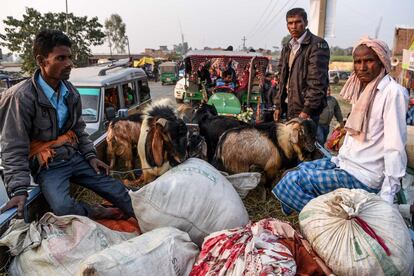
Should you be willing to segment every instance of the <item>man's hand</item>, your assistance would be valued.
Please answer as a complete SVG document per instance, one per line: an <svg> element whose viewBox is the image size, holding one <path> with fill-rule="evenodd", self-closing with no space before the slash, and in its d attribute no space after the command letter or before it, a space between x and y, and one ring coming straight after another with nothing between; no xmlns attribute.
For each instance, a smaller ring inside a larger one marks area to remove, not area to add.
<svg viewBox="0 0 414 276"><path fill-rule="evenodd" d="M277 122L280 120L280 109L276 109L274 112L273 117L274 121Z"/></svg>
<svg viewBox="0 0 414 276"><path fill-rule="evenodd" d="M100 174L100 169L101 169L105 170L107 176L108 174L109 176L109 166L100 160L96 158L93 158L89 160L89 162L90 166L95 170L97 174Z"/></svg>
<svg viewBox="0 0 414 276"><path fill-rule="evenodd" d="M307 113L303 112L301 112L298 117L305 120L308 119L310 119L310 117Z"/></svg>
<svg viewBox="0 0 414 276"><path fill-rule="evenodd" d="M340 128L344 128L345 125L344 122L340 122L340 124L339 122Z"/></svg>
<svg viewBox="0 0 414 276"><path fill-rule="evenodd" d="M19 195L12 197L0 211L0 213L2 213L14 207L17 207L17 216L18 218L22 218L23 216L23 210L27 197L27 195Z"/></svg>

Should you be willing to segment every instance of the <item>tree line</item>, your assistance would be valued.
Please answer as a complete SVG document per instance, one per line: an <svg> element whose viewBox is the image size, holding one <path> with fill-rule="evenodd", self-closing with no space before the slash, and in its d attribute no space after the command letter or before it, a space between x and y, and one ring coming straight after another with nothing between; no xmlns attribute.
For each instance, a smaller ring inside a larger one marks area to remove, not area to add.
<svg viewBox="0 0 414 276"><path fill-rule="evenodd" d="M331 46L330 49L331 56L352 56L352 53L353 47L342 48L338 46ZM282 47L289 42L290 38L290 35L287 35L283 37L281 43Z"/></svg>
<svg viewBox="0 0 414 276"><path fill-rule="evenodd" d="M0 46L7 47L11 52L19 54L22 60L22 71L29 73L33 73L37 67L32 51L33 40L38 32L44 29L57 29L67 33L72 42L72 53L75 66L87 66L88 58L91 54L91 46L95 46L102 45L106 39L110 47L110 51L114 50L118 53L124 53L126 42L126 27L119 15L114 14L105 20L105 30L96 17L89 18L86 16L76 16L72 13L54 13L50 12L42 14L38 11L32 8L27 8L22 20L9 16L3 21L5 25L4 33L0 33Z"/></svg>

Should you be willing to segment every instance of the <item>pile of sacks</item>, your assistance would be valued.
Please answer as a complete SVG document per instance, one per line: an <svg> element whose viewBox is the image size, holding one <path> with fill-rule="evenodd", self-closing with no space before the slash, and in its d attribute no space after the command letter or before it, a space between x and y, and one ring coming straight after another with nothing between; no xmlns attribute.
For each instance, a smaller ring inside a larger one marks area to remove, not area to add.
<svg viewBox="0 0 414 276"><path fill-rule="evenodd" d="M130 193L135 213L142 235L113 231L85 217L71 216L58 217L48 212L40 221L27 224L17 220L0 239L0 245L9 247L14 258L9 271L11 275L35 274L40 275L229 275L359 275L412 275L414 255L407 229L398 211L379 197L361 190L340 189L310 201L299 215L301 233L294 230L289 223L269 218L255 223L249 222L248 215L241 198L260 181L260 174L249 174L225 176L208 163L198 159L192 158L173 168L141 189Z"/></svg>
<svg viewBox="0 0 414 276"><path fill-rule="evenodd" d="M187 233L171 227L160 228L138 236L134 233L125 233L112 230L86 217L76 216L63 216L59 217L47 212L38 222L27 224L20 220L15 221L0 240L0 246L7 246L12 256L15 256L9 268L9 275L160 275L172 275L177 274L188 275L199 251L197 246L191 241Z"/></svg>
<svg viewBox="0 0 414 276"><path fill-rule="evenodd" d="M205 161L193 158L174 168L138 191L130 193L134 209L142 234L114 231L85 217L75 216L56 216L48 212L37 222L27 224L17 219L0 240L0 246L7 246L14 258L9 270L9 275L165 275L189 275L198 254L204 237L216 231L244 226L249 222L247 212L237 191L242 195L246 195L248 191L256 186L260 180L260 174L244 174L226 177Z"/></svg>

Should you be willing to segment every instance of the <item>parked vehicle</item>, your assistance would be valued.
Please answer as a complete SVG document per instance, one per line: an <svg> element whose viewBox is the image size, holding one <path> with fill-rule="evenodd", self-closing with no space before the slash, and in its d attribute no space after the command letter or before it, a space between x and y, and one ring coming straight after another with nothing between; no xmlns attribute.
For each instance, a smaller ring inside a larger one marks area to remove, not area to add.
<svg viewBox="0 0 414 276"><path fill-rule="evenodd" d="M154 58L150 57L142 57L142 58L138 60L134 60L132 64L132 67L136 68L140 68L143 69L143 70L147 76L148 80L155 80L154 70L155 62Z"/></svg>
<svg viewBox="0 0 414 276"><path fill-rule="evenodd" d="M79 68L73 69L69 80L73 83L78 90L81 96L83 108L82 115L87 125L86 129L92 140L100 139L105 135L107 122L118 116L126 116L137 112L141 106L149 102L151 98L146 74L142 69L129 67L129 62L127 60L116 62L108 65Z"/></svg>
<svg viewBox="0 0 414 276"><path fill-rule="evenodd" d="M186 86L188 86L188 79L182 78L176 83L174 90L174 96L176 100L177 103L182 103L184 99L184 95L186 90Z"/></svg>
<svg viewBox="0 0 414 276"><path fill-rule="evenodd" d="M4 91L15 84L16 84L25 79L27 78L22 77L18 77L12 76L8 74L2 73L0 73L0 93Z"/></svg>
<svg viewBox="0 0 414 276"><path fill-rule="evenodd" d="M352 72L346 71L338 71L340 80L346 80L350 77L351 73Z"/></svg>
<svg viewBox="0 0 414 276"><path fill-rule="evenodd" d="M167 84L176 84L179 78L178 73L178 68L176 63L174 62L165 62L160 64L158 68L160 76L160 80L162 84L162 85Z"/></svg>
<svg viewBox="0 0 414 276"><path fill-rule="evenodd" d="M261 102L260 89L260 84L263 82L265 73L269 62L268 58L259 53L253 52L238 52L228 51L200 50L198 51L191 51L187 53L184 60L185 68L185 74L184 79L188 79L188 85L185 86L184 102L197 104L203 101L215 105L218 113L228 115L238 115L246 109L250 107L255 107ZM215 81L223 76L219 75L224 71L233 70L235 76L232 76L232 87L215 87ZM210 76L211 82L204 77ZM207 74L206 69L211 73Z"/></svg>
<svg viewBox="0 0 414 276"><path fill-rule="evenodd" d="M338 71L330 70L329 71L329 83L332 84L338 84L340 79L340 76Z"/></svg>

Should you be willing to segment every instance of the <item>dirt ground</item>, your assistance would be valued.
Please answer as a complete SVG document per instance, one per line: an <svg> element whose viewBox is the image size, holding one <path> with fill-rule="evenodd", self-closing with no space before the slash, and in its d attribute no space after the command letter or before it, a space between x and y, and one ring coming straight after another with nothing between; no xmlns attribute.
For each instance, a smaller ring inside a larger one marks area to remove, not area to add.
<svg viewBox="0 0 414 276"><path fill-rule="evenodd" d="M341 80L338 84L331 84L332 97L333 95L337 100L341 108L342 113L344 118L348 115L351 110L351 106L349 103L342 99L342 98L339 94L341 90L345 83L345 80ZM332 120L335 121L335 119Z"/></svg>

